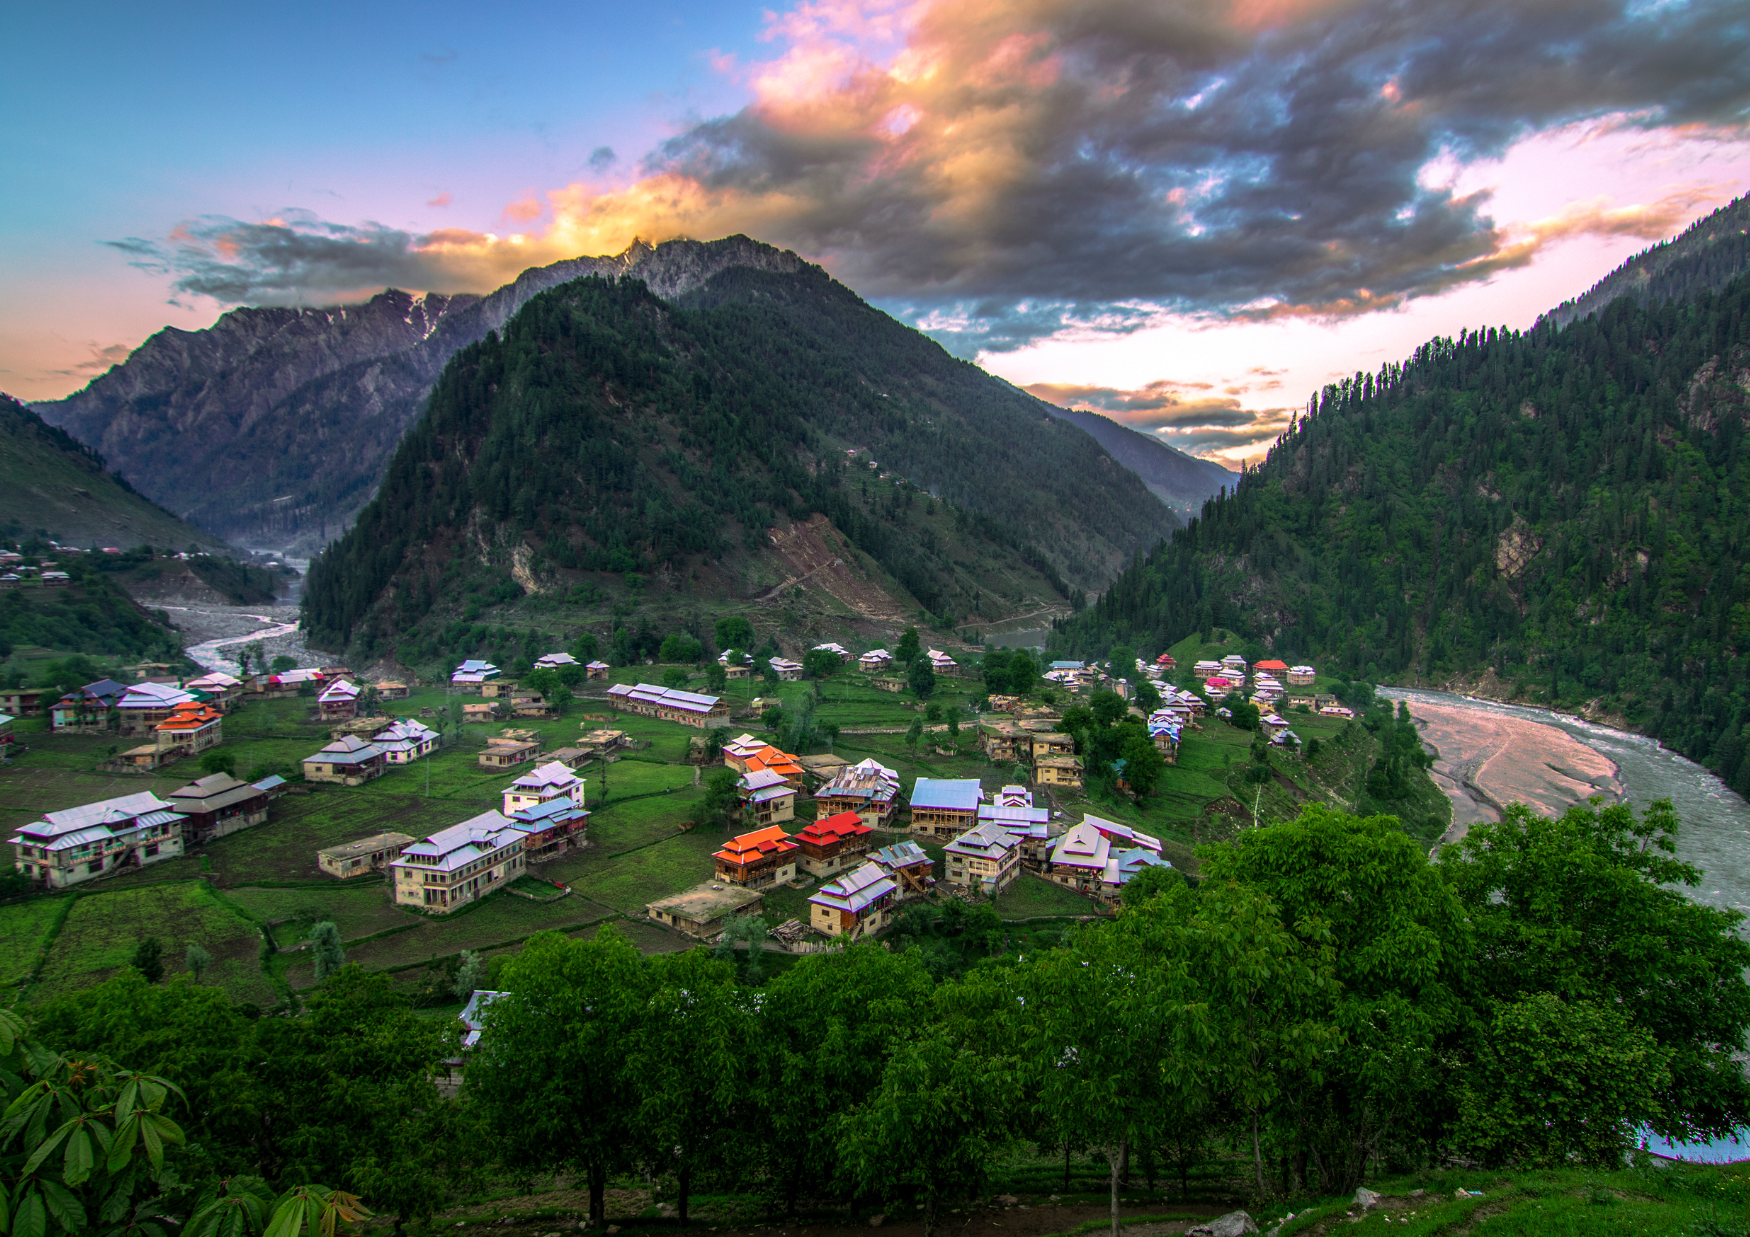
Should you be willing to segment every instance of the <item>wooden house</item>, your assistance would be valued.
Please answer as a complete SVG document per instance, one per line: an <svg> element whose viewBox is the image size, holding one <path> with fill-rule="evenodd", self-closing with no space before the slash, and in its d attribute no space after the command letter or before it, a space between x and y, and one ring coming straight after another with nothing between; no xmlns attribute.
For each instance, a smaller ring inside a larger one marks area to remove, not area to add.
<svg viewBox="0 0 1750 1237"><path fill-rule="evenodd" d="M894 880L896 886L895 903L926 897L933 892L936 882L933 872L933 862L918 842L906 840L869 853L868 859L876 864Z"/></svg>
<svg viewBox="0 0 1750 1237"><path fill-rule="evenodd" d="M812 822L793 836L798 848L797 863L803 870L813 876L824 877L860 864L871 848L873 830L854 812L844 812Z"/></svg>
<svg viewBox="0 0 1750 1237"><path fill-rule="evenodd" d="M66 888L118 870L143 867L184 854L180 818L169 803L146 791L50 812L22 827L10 841L15 849L15 870L37 884L52 889Z"/></svg>
<svg viewBox="0 0 1750 1237"><path fill-rule="evenodd" d="M222 743L223 714L206 704L188 703L175 706L168 717L154 728L155 743L162 750L181 749L193 755Z"/></svg>
<svg viewBox="0 0 1750 1237"><path fill-rule="evenodd" d="M815 796L821 814L829 816L848 811L856 813L871 828L886 828L898 812L899 778L897 773L880 765L871 758L844 768L829 782L817 789Z"/></svg>
<svg viewBox="0 0 1750 1237"><path fill-rule="evenodd" d="M312 782L329 782L352 786L358 785L382 775L386 766L384 755L379 748L353 735L332 742L302 762L305 780Z"/></svg>
<svg viewBox="0 0 1750 1237"><path fill-rule="evenodd" d="M716 878L726 883L746 888L761 889L794 880L796 872L796 844L781 825L771 826L732 838L714 855Z"/></svg>
<svg viewBox="0 0 1750 1237"><path fill-rule="evenodd" d="M354 718L360 689L353 683L342 680L331 683L317 698L319 715L323 721L336 721Z"/></svg>
<svg viewBox="0 0 1750 1237"><path fill-rule="evenodd" d="M911 832L921 836L947 839L959 836L976 825L982 794L980 782L975 779L934 779L921 777L916 780L911 796Z"/></svg>
<svg viewBox="0 0 1750 1237"><path fill-rule="evenodd" d="M1021 874L1022 844L1006 830L994 824L984 824L965 832L944 847L945 879L950 886L993 897L1011 884Z"/></svg>
<svg viewBox="0 0 1750 1237"><path fill-rule="evenodd" d="M743 811L750 823L761 827L793 820L797 791L777 772L761 769L743 775L737 782L737 789Z"/></svg>
<svg viewBox="0 0 1750 1237"><path fill-rule="evenodd" d="M396 903L443 914L479 900L519 877L525 869L523 850L525 834L495 810L490 810L408 845L389 866Z"/></svg>
<svg viewBox="0 0 1750 1237"><path fill-rule="evenodd" d="M876 863L866 862L824 885L810 899L810 925L824 934L854 940L874 934L886 925L890 911L896 900L897 882Z"/></svg>
<svg viewBox="0 0 1750 1237"><path fill-rule="evenodd" d="M230 774L219 772L191 783L171 793L167 800L182 817L182 833L185 847L198 846L268 820L269 791L240 780Z"/></svg>

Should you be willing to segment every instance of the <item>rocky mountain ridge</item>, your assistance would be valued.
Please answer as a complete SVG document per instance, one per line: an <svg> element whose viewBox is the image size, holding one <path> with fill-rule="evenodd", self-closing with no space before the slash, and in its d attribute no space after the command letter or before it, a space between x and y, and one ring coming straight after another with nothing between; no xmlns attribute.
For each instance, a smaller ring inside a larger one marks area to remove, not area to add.
<svg viewBox="0 0 1750 1237"><path fill-rule="evenodd" d="M191 332L166 327L127 358L69 398L34 405L41 418L101 452L143 494L232 543L310 554L345 528L374 491L387 460L450 357L505 324L532 296L585 275L636 275L661 297L679 296L732 265L791 274L806 265L796 255L738 236L712 242L677 240L654 246L637 241L621 254L573 259L530 270L487 296L417 295L391 289L360 305L314 309L245 307L230 311L209 329Z"/></svg>

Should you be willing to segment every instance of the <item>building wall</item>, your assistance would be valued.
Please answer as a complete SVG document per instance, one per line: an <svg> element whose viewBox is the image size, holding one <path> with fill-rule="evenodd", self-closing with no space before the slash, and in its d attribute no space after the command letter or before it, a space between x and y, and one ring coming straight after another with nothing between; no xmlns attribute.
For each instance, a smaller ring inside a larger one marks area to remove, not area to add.
<svg viewBox="0 0 1750 1237"><path fill-rule="evenodd" d="M55 889L69 888L131 865L127 860L134 855L141 867L182 856L184 851L180 832L172 826L162 826L164 834L147 840L127 840L127 834L111 840L125 843L102 854L82 858L77 861L58 862L54 859L17 857L14 868ZM100 859L102 865L95 870L90 870Z"/></svg>
<svg viewBox="0 0 1750 1237"><path fill-rule="evenodd" d="M395 899L398 904L419 907L433 913L444 914L476 901L519 876L525 867L519 843L505 847L481 863L481 869L458 880L453 874L444 874L450 878L442 884L422 879L428 875L436 875L435 870L410 865L394 867L395 881ZM435 896L440 890L445 895L442 899L426 896L429 890Z"/></svg>

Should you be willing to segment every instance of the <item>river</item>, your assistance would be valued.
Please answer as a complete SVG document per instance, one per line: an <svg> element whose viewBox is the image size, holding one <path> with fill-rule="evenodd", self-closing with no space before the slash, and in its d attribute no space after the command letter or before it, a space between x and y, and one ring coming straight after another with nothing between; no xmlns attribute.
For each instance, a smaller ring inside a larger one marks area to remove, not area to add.
<svg viewBox="0 0 1750 1237"><path fill-rule="evenodd" d="M1440 752L1433 773L1454 804L1454 824L1447 837L1461 836L1469 822L1498 819L1498 804L1521 800L1549 814L1592 795L1601 795L1607 803L1625 800L1639 808L1658 799L1670 799L1681 822L1676 856L1702 870L1702 884L1684 891L1697 902L1750 913L1750 805L1705 768L1652 740L1545 710L1481 700L1435 691L1381 688L1381 697L1407 701L1427 740Z"/></svg>

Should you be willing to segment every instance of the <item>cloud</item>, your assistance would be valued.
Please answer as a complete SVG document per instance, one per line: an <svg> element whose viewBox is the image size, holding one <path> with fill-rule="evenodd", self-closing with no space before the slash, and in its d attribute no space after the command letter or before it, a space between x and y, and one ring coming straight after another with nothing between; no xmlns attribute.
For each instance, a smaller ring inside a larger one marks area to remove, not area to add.
<svg viewBox="0 0 1750 1237"><path fill-rule="evenodd" d="M1098 413L1132 429L1154 433L1174 447L1195 454L1238 451L1245 457L1250 449L1272 441L1285 430L1293 410L1285 408L1254 410L1241 407L1237 397L1207 394L1212 384L1160 380L1136 389L1057 383L1033 383L1024 388L1032 395L1059 406Z"/></svg>
<svg viewBox="0 0 1750 1237"><path fill-rule="evenodd" d="M452 204L452 195L446 191L427 201L427 205L433 207L446 207Z"/></svg>
<svg viewBox="0 0 1750 1237"><path fill-rule="evenodd" d="M520 239L457 231L426 236L283 215L277 223L196 220L179 239L128 256L178 272L177 289L231 298L319 298L333 289L389 284L446 290L494 287L535 261L622 250L631 240L744 233L797 250L965 355L1017 348L1045 335L1126 333L1173 316L1334 319L1378 312L1531 262L1544 247L1579 234L1663 236L1683 221L1683 195L1646 205L1580 204L1552 221L1496 221L1487 192L1462 192L1430 169L1461 170L1532 134L1599 121L1662 141L1693 133L1742 134L1750 95L1750 27L1735 0L1649 5L1635 0L808 0L768 19L771 60L729 66L752 96L741 111L693 123L645 157L631 182L609 187L579 182L512 205L506 218L551 221Z"/></svg>
<svg viewBox="0 0 1750 1237"><path fill-rule="evenodd" d="M87 359L72 364L64 368L46 371L52 374L85 379L105 372L113 366L125 362L134 349L132 345L114 344L101 346L93 342L87 345L90 354Z"/></svg>

